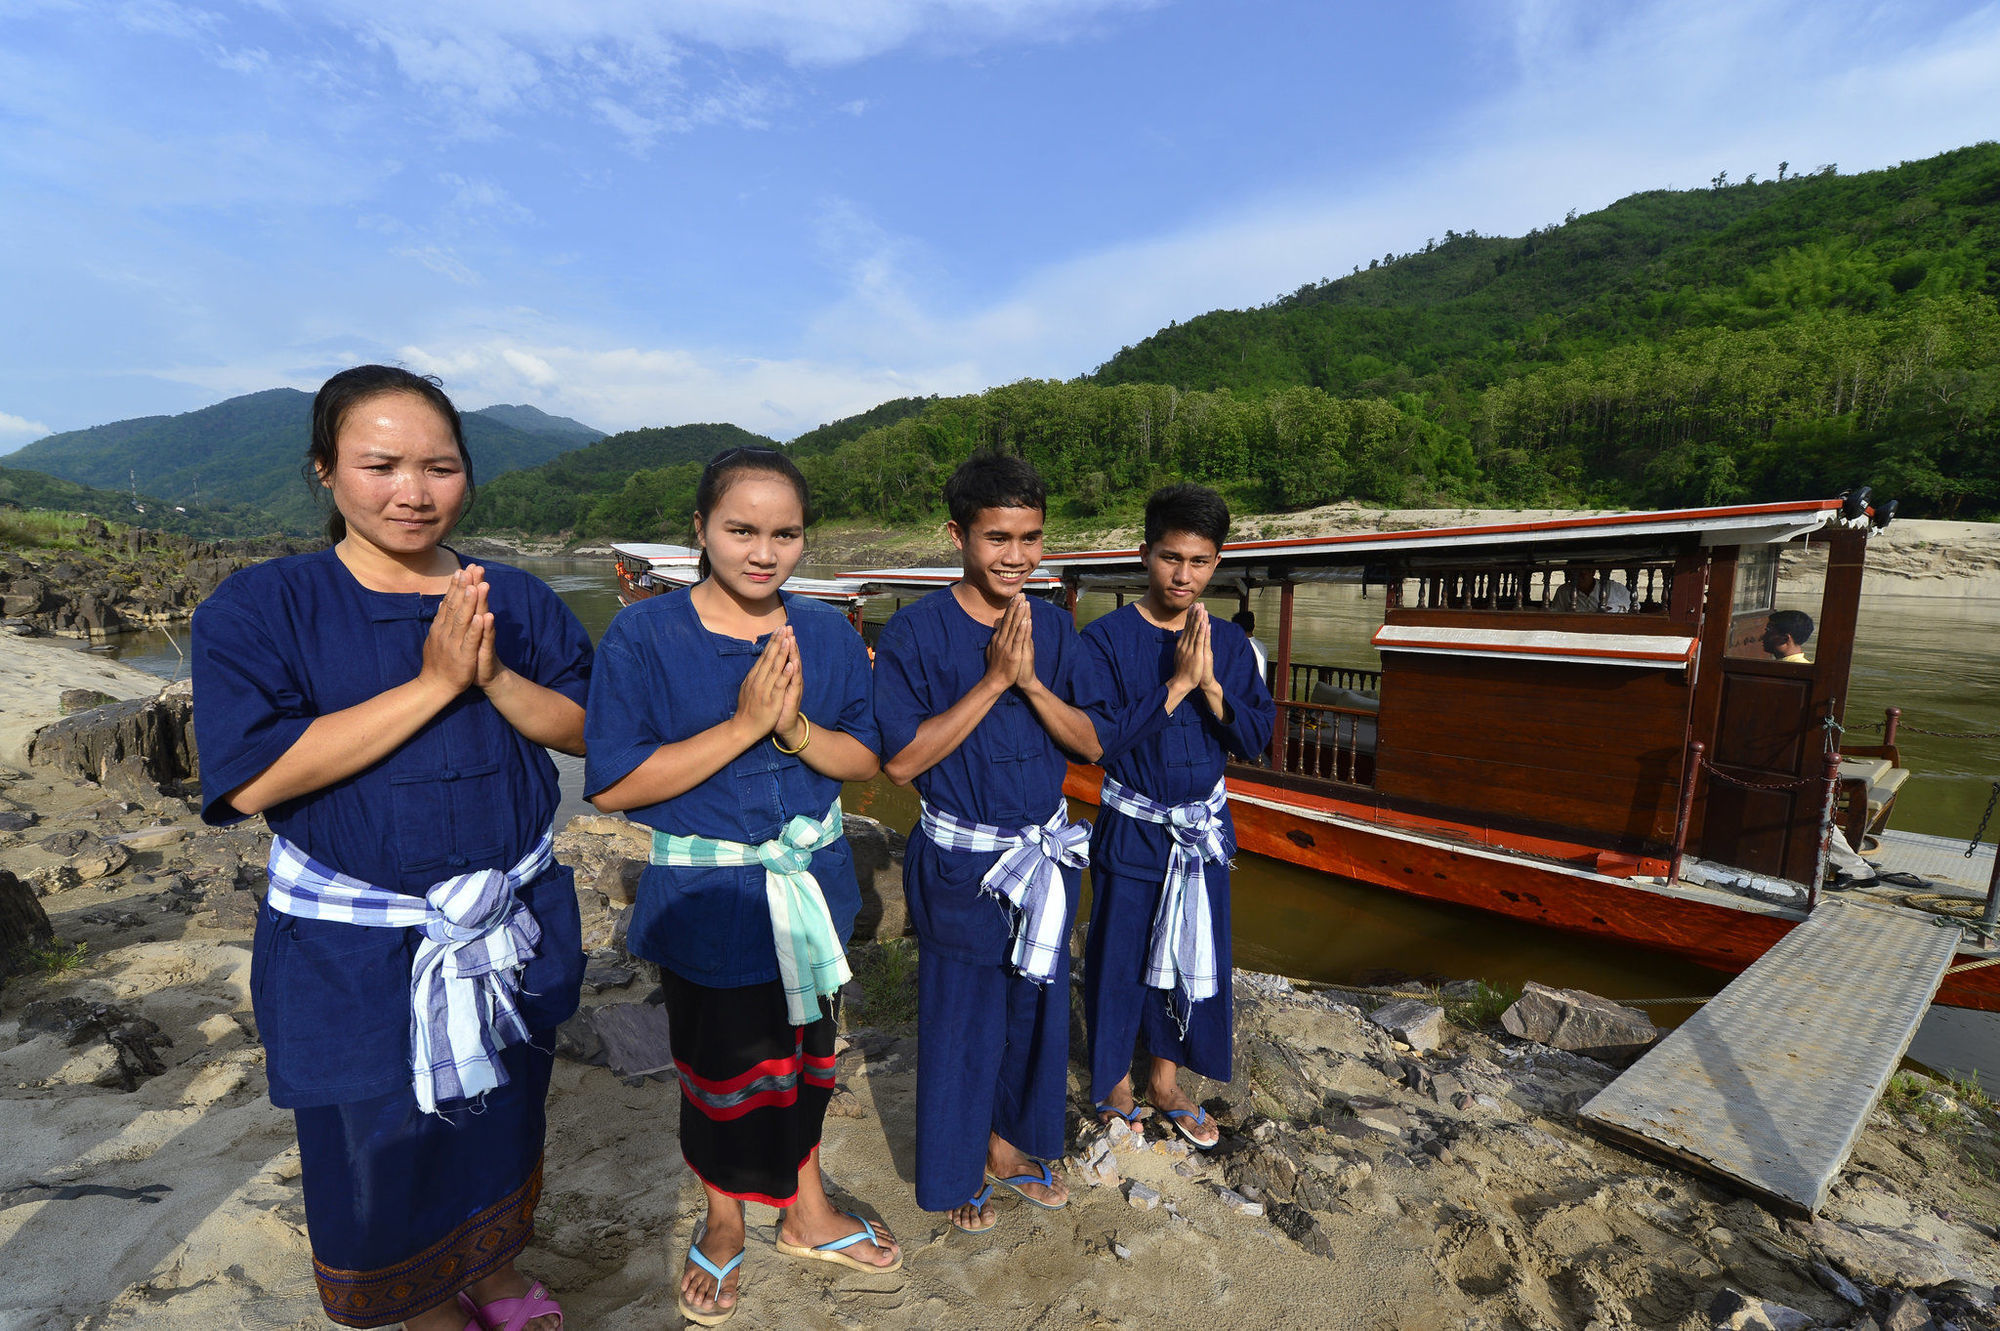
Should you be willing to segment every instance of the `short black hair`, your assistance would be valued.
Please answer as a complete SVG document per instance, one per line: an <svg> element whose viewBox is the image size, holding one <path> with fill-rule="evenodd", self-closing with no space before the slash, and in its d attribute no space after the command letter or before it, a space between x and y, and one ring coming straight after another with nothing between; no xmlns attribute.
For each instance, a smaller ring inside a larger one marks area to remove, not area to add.
<svg viewBox="0 0 2000 1331"><path fill-rule="evenodd" d="M1255 613L1247 608L1235 613L1231 618L1231 623L1242 629L1247 634L1253 634L1255 630Z"/></svg>
<svg viewBox="0 0 2000 1331"><path fill-rule="evenodd" d="M1182 531L1208 540L1219 549L1227 540L1230 522L1228 505L1216 491L1193 483L1181 483L1156 490L1147 500L1144 522L1144 542L1150 546L1171 532Z"/></svg>
<svg viewBox="0 0 2000 1331"><path fill-rule="evenodd" d="M1032 465L1019 456L1002 454L989 450L982 450L967 456L944 485L943 497L951 519L963 530L969 530L980 511L990 508L1025 508L1047 512L1047 493L1045 485Z"/></svg>
<svg viewBox="0 0 2000 1331"><path fill-rule="evenodd" d="M1815 627L1808 613L1798 610L1777 610L1770 615L1767 624L1767 632L1782 632L1796 644L1803 645L1808 641Z"/></svg>

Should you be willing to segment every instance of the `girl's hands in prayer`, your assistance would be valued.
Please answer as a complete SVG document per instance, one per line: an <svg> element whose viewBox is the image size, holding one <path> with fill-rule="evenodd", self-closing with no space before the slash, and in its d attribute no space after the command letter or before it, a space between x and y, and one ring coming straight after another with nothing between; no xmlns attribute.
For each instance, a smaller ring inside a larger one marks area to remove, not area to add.
<svg viewBox="0 0 2000 1331"><path fill-rule="evenodd" d="M778 717L771 733L782 747L789 750L799 749L809 733L801 722L800 708L803 688L803 672L793 631L788 627L781 631L790 639L793 667L785 685Z"/></svg>
<svg viewBox="0 0 2000 1331"><path fill-rule="evenodd" d="M473 566L455 572L434 618L424 646L420 677L455 696L478 683L481 659L491 635L493 617L486 609L487 586L483 580L483 570Z"/></svg>
<svg viewBox="0 0 2000 1331"><path fill-rule="evenodd" d="M785 709L785 700L792 681L799 674L795 640L790 625L771 633L769 642L739 688L737 717L752 732L752 743L773 733ZM796 702L792 711L796 716Z"/></svg>

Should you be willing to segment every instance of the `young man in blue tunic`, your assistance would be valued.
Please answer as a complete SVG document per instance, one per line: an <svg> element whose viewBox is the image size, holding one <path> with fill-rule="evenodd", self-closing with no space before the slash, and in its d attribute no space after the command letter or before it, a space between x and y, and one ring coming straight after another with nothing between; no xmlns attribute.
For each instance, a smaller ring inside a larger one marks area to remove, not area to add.
<svg viewBox="0 0 2000 1331"><path fill-rule="evenodd" d="M919 1204L971 1233L994 1226L989 1178L1043 1209L1061 1208L1069 1194L1043 1161L1063 1154L1069 1019L1069 937L1087 845L1087 828L1069 820L1062 787L1069 759L1096 760L1105 701L1066 611L1023 590L1041 558L1046 494L1032 466L1017 458L981 452L964 461L945 486L949 534L962 555L962 578L899 612L881 632L875 656L876 712L890 779L919 789L923 813L905 852L905 891L919 941L919 1047L915 1182Z"/></svg>
<svg viewBox="0 0 2000 1331"><path fill-rule="evenodd" d="M1105 740L1103 797L1092 838L1093 902L1085 956L1085 996L1092 1096L1101 1120L1141 1118L1131 1075L1136 1042L1142 1034L1150 1055L1147 1096L1186 1139L1204 1151L1218 1144L1219 1128L1178 1084L1181 1066L1220 1082L1231 1079L1232 1040L1229 860L1236 847L1222 779L1227 755L1251 759L1270 742L1275 708L1243 630L1209 615L1199 601L1214 574L1230 526L1227 505L1214 491L1190 484L1158 490L1148 501L1140 556L1149 580L1145 597L1087 625L1082 640L1111 691L1118 721Z"/></svg>

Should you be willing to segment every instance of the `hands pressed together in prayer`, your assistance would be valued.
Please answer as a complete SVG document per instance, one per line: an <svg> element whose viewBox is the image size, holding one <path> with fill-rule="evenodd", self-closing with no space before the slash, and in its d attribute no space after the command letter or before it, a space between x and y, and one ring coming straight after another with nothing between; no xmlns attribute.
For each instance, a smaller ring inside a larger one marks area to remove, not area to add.
<svg viewBox="0 0 2000 1331"><path fill-rule="evenodd" d="M987 678L1002 688L1017 687L1030 691L1036 683L1032 615L1025 595L1016 595L995 625L986 652Z"/></svg>
<svg viewBox="0 0 2000 1331"><path fill-rule="evenodd" d="M471 563L453 574L424 645L421 678L456 695L470 688L490 689L511 673L501 662L495 649L495 617L487 605L490 586L482 567Z"/></svg>
<svg viewBox="0 0 2000 1331"><path fill-rule="evenodd" d="M737 716L757 740L770 736L785 750L795 751L805 743L811 734L800 710L803 687L803 676L795 632L789 624L771 632L768 643L739 688Z"/></svg>
<svg viewBox="0 0 2000 1331"><path fill-rule="evenodd" d="M1176 644L1174 673L1170 678L1166 709L1170 712L1188 695L1200 693L1212 714L1219 718L1223 717L1225 704L1215 671L1210 619L1205 606L1197 604L1190 608Z"/></svg>

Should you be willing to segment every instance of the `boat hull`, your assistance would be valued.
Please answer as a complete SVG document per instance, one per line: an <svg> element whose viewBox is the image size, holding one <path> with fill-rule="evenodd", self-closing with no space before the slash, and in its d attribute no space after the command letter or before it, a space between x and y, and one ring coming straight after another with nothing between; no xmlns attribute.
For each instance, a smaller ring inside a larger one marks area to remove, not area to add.
<svg viewBox="0 0 2000 1331"><path fill-rule="evenodd" d="M1593 848L1409 815L1388 815L1373 805L1257 781L1232 771L1227 784L1240 849L1415 897L1472 908L1572 933L1650 948L1731 973L1741 972L1794 927L1803 915L1746 902L1741 908L1700 897L1670 893L1597 871ZM2000 965L1948 975L1935 1001L1942 1005L2000 1011ZM1070 797L1095 805L1103 776L1099 768L1072 765L1065 788ZM1666 865L1644 860L1616 867L1659 875Z"/></svg>

